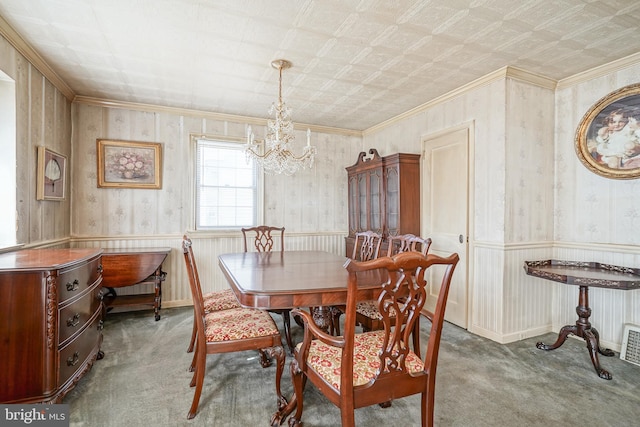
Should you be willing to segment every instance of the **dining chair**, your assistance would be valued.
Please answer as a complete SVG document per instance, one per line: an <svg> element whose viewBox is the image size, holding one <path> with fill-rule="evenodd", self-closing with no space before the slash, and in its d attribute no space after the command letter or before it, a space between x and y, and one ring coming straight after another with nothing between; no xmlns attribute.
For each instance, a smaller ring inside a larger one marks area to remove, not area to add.
<svg viewBox="0 0 640 427"><path fill-rule="evenodd" d="M415 394L421 394L421 426L433 426L434 398L437 362L446 305L452 275L459 258L455 252L446 258L431 254L427 256L414 252L405 252L391 257L384 257L362 262L348 260L345 266L349 274L344 335L336 337L323 332L308 313L295 309L291 312L295 316L301 316L305 326L304 339L296 348L291 367L295 396L296 411L289 420L289 427L300 426L304 408L303 395L305 384L309 381L334 404L340 408L342 427L353 427L355 422L354 415L355 409L385 402ZM373 274L375 270L387 272L380 275L381 296L378 300L384 326L382 330L357 333L355 320L358 286L358 274ZM419 321L427 296L427 275L433 267L433 278L436 272L442 273L437 301L434 312L425 312L432 322L424 359L410 349L409 340L415 325ZM400 321L393 327L390 316L392 308Z"/></svg>
<svg viewBox="0 0 640 427"><path fill-rule="evenodd" d="M242 308L231 289L226 289L224 290L214 291L203 294L204 309L206 313L234 308ZM196 324L194 321L192 332L192 334L187 352L189 353L193 351L196 337Z"/></svg>
<svg viewBox="0 0 640 427"><path fill-rule="evenodd" d="M279 249L282 254L284 251L284 227L263 226L259 226L246 228L241 228L244 240L244 252L248 252L250 246L257 252L273 252L275 247L277 251L277 245L276 241L279 240ZM279 314L283 317L283 323L285 339L290 352L292 353L294 348L291 336L291 330L290 309L276 309L267 311ZM249 243L250 239L254 242L250 245Z"/></svg>
<svg viewBox="0 0 640 427"><path fill-rule="evenodd" d="M395 236L389 236L388 241L387 256L391 256L408 251L419 252L426 256L432 242L430 238L425 239L411 234L406 234ZM377 307L377 301L359 301L356 307L356 323L360 325L364 331L378 330L383 328L382 317ZM390 321L394 322L394 317L392 316Z"/></svg>
<svg viewBox="0 0 640 427"><path fill-rule="evenodd" d="M191 239L184 235L182 246L195 312L195 322L197 326L196 339L194 348L195 362L194 374L190 386L195 388L193 400L188 415L188 419L192 419L196 416L203 386L206 367L206 355L211 354L234 352L249 350L261 350L276 359L276 376L275 380L278 410L284 407L286 401L281 392L280 384L284 367L285 357L280 333L272 317L266 312L262 310L246 308L233 308L205 313L204 308L204 301L197 267L193 252Z"/></svg>
<svg viewBox="0 0 640 427"><path fill-rule="evenodd" d="M361 232L354 233L354 244L351 259L359 261L365 261L378 258L382 241L382 235L369 230ZM331 307L331 314L330 333L333 335L340 335L340 316L344 313L345 305Z"/></svg>

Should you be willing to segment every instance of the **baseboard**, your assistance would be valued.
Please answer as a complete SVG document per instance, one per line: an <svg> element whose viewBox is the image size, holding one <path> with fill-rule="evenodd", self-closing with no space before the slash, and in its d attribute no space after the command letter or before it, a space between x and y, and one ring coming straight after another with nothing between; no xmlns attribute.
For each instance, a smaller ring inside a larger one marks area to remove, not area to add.
<svg viewBox="0 0 640 427"><path fill-rule="evenodd" d="M553 332L551 324L523 331L520 331L508 334L499 334L493 331L488 330L481 327L471 325L468 331L501 344L507 344L513 342L519 341L551 332Z"/></svg>
<svg viewBox="0 0 640 427"><path fill-rule="evenodd" d="M191 306L193 305L193 301L191 299L188 299L184 300L176 300L172 301L162 302L162 307L165 308L176 308L180 307Z"/></svg>

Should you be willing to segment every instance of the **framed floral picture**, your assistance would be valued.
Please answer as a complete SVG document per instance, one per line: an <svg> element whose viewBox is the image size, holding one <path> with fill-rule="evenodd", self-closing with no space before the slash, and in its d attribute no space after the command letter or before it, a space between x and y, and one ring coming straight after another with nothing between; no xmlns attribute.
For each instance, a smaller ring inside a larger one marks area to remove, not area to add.
<svg viewBox="0 0 640 427"><path fill-rule="evenodd" d="M65 199L67 157L48 149L43 146L37 146L37 173L36 196L36 200L49 200L60 201Z"/></svg>
<svg viewBox="0 0 640 427"><path fill-rule="evenodd" d="M588 169L597 174L608 178L621 179L629 179L640 178L640 83L622 87L602 98L585 114L576 131L575 144L576 153L581 161Z"/></svg>
<svg viewBox="0 0 640 427"><path fill-rule="evenodd" d="M162 169L162 143L126 141L98 139L97 144L98 187L109 188L161 189L162 185L161 173Z"/></svg>

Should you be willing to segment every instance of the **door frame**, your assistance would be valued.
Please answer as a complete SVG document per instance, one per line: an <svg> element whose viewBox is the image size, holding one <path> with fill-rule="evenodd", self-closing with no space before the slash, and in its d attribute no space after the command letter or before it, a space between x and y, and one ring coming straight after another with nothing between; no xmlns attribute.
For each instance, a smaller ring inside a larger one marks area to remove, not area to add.
<svg viewBox="0 0 640 427"><path fill-rule="evenodd" d="M467 202L467 246L466 263L467 269L466 273L467 295L466 320L465 329L468 330L471 323L474 303L473 287L471 280L474 276L474 218L475 206L474 202L475 186L475 120L466 121L466 122L431 133L426 133L421 136L421 165L425 160L426 146L429 141L440 137L444 135L462 130L467 130L468 149L467 158L467 185L468 189ZM420 203L421 209L425 204L424 197L425 193L422 188L420 196ZM425 235L425 222L421 217L421 235ZM424 168L420 167L420 180L424 183Z"/></svg>

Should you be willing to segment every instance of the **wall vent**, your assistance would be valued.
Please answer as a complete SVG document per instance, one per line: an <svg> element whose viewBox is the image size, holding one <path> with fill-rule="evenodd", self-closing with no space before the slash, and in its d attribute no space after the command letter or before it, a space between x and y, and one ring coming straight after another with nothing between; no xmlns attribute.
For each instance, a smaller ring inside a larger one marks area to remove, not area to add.
<svg viewBox="0 0 640 427"><path fill-rule="evenodd" d="M624 336L620 356L621 359L640 366L640 326L638 326L627 324L624 329Z"/></svg>

